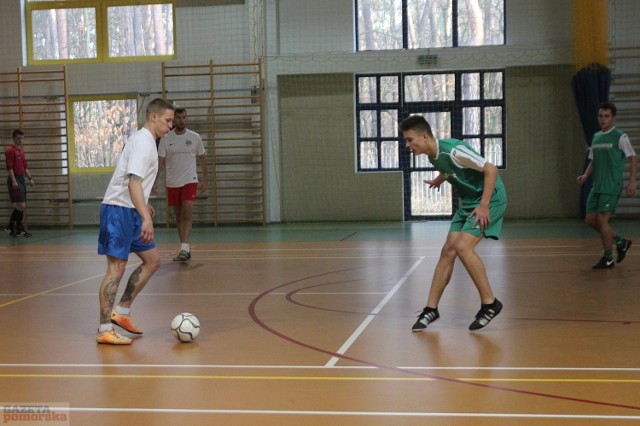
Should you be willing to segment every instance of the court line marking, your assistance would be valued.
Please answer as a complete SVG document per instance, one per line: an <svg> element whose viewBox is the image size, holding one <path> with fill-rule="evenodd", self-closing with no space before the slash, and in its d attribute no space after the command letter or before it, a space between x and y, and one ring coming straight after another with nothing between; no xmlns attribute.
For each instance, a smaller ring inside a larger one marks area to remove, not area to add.
<svg viewBox="0 0 640 426"><path fill-rule="evenodd" d="M17 303L50 293L55 291L79 284L83 283L90 280L105 276L103 272L102 274L90 276L76 281L55 287L41 292L30 294L26 296L15 299L11 301L0 304L0 308L1 308ZM139 266L142 262L138 262L138 263L127 265L126 269Z"/></svg>
<svg viewBox="0 0 640 426"><path fill-rule="evenodd" d="M344 355L352 345L383 308L394 295L419 266L423 261L426 258L422 255L409 269L391 289L386 295L357 328L336 352L339 355ZM329 366L333 366L342 359L338 356L334 356L324 365Z"/></svg>
<svg viewBox="0 0 640 426"><path fill-rule="evenodd" d="M67 374L45 373L41 374L15 373L0 374L0 378L29 379L112 379L183 380L250 381L342 381L357 382L361 381L378 382L435 382L441 379L429 377L362 377L350 376L346 377L336 376L267 376L245 375L193 375L141 374L83 374L79 373ZM497 378L457 377L453 379L473 383L499 383L503 382L514 383L629 383L633 384L640 383L640 379L571 379L549 378Z"/></svg>
<svg viewBox="0 0 640 426"><path fill-rule="evenodd" d="M461 418L508 418L521 419L528 418L551 419L576 419L629 420L639 420L640 416L618 415L601 415L591 414L587 415L575 414L546 414L524 413L517 414L509 413L469 413L441 412L396 412L374 411L337 411L295 410L243 410L221 409L174 409L166 408L162 409L146 408L109 408L87 407L69 407L64 410L80 413L86 412L119 413L151 413L174 414L243 414L284 415L341 416L374 417L438 417Z"/></svg>
<svg viewBox="0 0 640 426"><path fill-rule="evenodd" d="M640 410L640 406L605 401L595 400L529 390L524 390L515 388L482 383L468 382L441 375L426 374L416 371L406 370L402 370L395 366L386 365L344 354L340 355L333 351L301 341L270 326L257 314L257 306L267 293L313 278L325 277L331 274L348 271L357 268L351 268L342 270L334 270L286 282L271 288L262 293L253 300L248 307L249 313L253 321L259 326L270 333L284 340L316 352L323 353L335 357L339 357L346 361L351 361L359 364L370 365L374 365L389 371L399 371L412 376L416 376L436 378L444 382L457 384L523 395L595 405L629 409L634 410Z"/></svg>
<svg viewBox="0 0 640 426"><path fill-rule="evenodd" d="M0 363L0 368L116 368L160 368L183 369L285 369L347 370L383 370L379 367L368 365L347 366L305 365L240 365L218 364L195 364L191 365L179 364L91 364L75 363L71 364L39 363ZM556 371L579 372L640 372L640 368L610 367L496 367L467 366L461 367L452 366L448 367L426 366L397 366L398 370L426 370L449 371Z"/></svg>

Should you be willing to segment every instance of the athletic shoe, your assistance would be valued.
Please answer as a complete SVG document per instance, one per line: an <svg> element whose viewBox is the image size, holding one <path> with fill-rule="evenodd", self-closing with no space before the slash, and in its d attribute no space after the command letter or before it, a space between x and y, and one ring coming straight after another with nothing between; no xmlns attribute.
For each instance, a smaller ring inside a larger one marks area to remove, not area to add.
<svg viewBox="0 0 640 426"><path fill-rule="evenodd" d="M12 225L4 227L4 231L14 238L18 236L17 229L18 228L14 229Z"/></svg>
<svg viewBox="0 0 640 426"><path fill-rule="evenodd" d="M425 307L422 312L418 317L418 319L412 327L412 332L418 332L422 331L428 327L428 325L438 320L440 316L438 310L436 309Z"/></svg>
<svg viewBox="0 0 640 426"><path fill-rule="evenodd" d="M477 330L482 328L488 325L491 320L500 313L504 305L496 298L494 303L491 305L482 305L481 308L476 315L476 319L470 324L469 329L472 330Z"/></svg>
<svg viewBox="0 0 640 426"><path fill-rule="evenodd" d="M180 250L180 251L173 259L173 261L186 261L191 259L191 253L184 250Z"/></svg>
<svg viewBox="0 0 640 426"><path fill-rule="evenodd" d="M97 343L105 344L118 345L127 345L131 344L132 340L131 339L121 335L113 329L110 329L102 333L98 332L96 338Z"/></svg>
<svg viewBox="0 0 640 426"><path fill-rule="evenodd" d="M143 334L143 331L135 326L132 321L129 315L121 315L116 312L118 311L113 310L111 316L111 323L115 324L129 332L135 334Z"/></svg>
<svg viewBox="0 0 640 426"><path fill-rule="evenodd" d="M617 252L617 257L616 262L619 263L623 261L626 256L626 252L628 251L632 244L632 241L627 239L623 239L620 244L616 244Z"/></svg>
<svg viewBox="0 0 640 426"><path fill-rule="evenodd" d="M17 236L30 237L33 235L25 229L22 223L18 223L17 226Z"/></svg>
<svg viewBox="0 0 640 426"><path fill-rule="evenodd" d="M592 266L592 269L609 269L614 267L616 262L612 259L607 259L607 258L603 256L599 261L598 263Z"/></svg>

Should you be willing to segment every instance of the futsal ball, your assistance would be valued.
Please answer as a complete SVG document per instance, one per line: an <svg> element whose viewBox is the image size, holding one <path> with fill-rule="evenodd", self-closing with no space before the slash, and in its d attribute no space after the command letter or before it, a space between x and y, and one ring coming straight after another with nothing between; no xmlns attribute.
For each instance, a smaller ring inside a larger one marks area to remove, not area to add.
<svg viewBox="0 0 640 426"><path fill-rule="evenodd" d="M192 342L198 335L200 331L200 323L196 316L190 313L181 313L174 318L171 323L171 328L173 336L181 342Z"/></svg>

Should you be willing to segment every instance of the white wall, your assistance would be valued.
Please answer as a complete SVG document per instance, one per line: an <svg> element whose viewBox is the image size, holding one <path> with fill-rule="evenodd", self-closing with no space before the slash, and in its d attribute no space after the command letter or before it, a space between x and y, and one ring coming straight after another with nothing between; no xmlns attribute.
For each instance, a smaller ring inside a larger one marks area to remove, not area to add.
<svg viewBox="0 0 640 426"><path fill-rule="evenodd" d="M349 0L267 0L267 2L273 2L278 12L278 45L270 47L269 53L282 55L306 53L333 52L352 52L354 48L355 16L354 2ZM572 0L505 0L505 11L507 23L506 30L506 41L508 45L519 46L558 46L570 44L572 39Z"/></svg>
<svg viewBox="0 0 640 426"><path fill-rule="evenodd" d="M281 176L277 79L280 74L344 73L422 70L415 62L418 52L354 52L354 2L349 0L247 0L245 5L214 6L176 9L178 63L190 64L214 62L223 63L250 61L261 51L264 42L267 124L267 177L269 221L279 221ZM430 49L440 57L437 69L498 67L558 64L571 64L572 40L572 0L506 0L505 12L507 19L506 36L507 46L457 49ZM115 64L73 64L68 66L70 94L155 93L160 91L160 64L156 62ZM20 0L2 0L0 18L1 55L0 70L15 70L21 63L21 25ZM615 3L637 8L636 0L608 0ZM264 29L254 23L256 17L264 20Z"/></svg>

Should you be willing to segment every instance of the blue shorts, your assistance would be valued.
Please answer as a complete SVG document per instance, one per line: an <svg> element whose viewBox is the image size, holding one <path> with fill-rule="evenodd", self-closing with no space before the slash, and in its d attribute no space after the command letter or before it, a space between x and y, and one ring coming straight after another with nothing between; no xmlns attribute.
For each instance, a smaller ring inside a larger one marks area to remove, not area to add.
<svg viewBox="0 0 640 426"><path fill-rule="evenodd" d="M100 229L98 241L98 254L111 256L128 261L129 253L144 252L152 249L156 247L155 241L145 243L140 240L142 220L136 209L112 205L102 204L100 212Z"/></svg>

